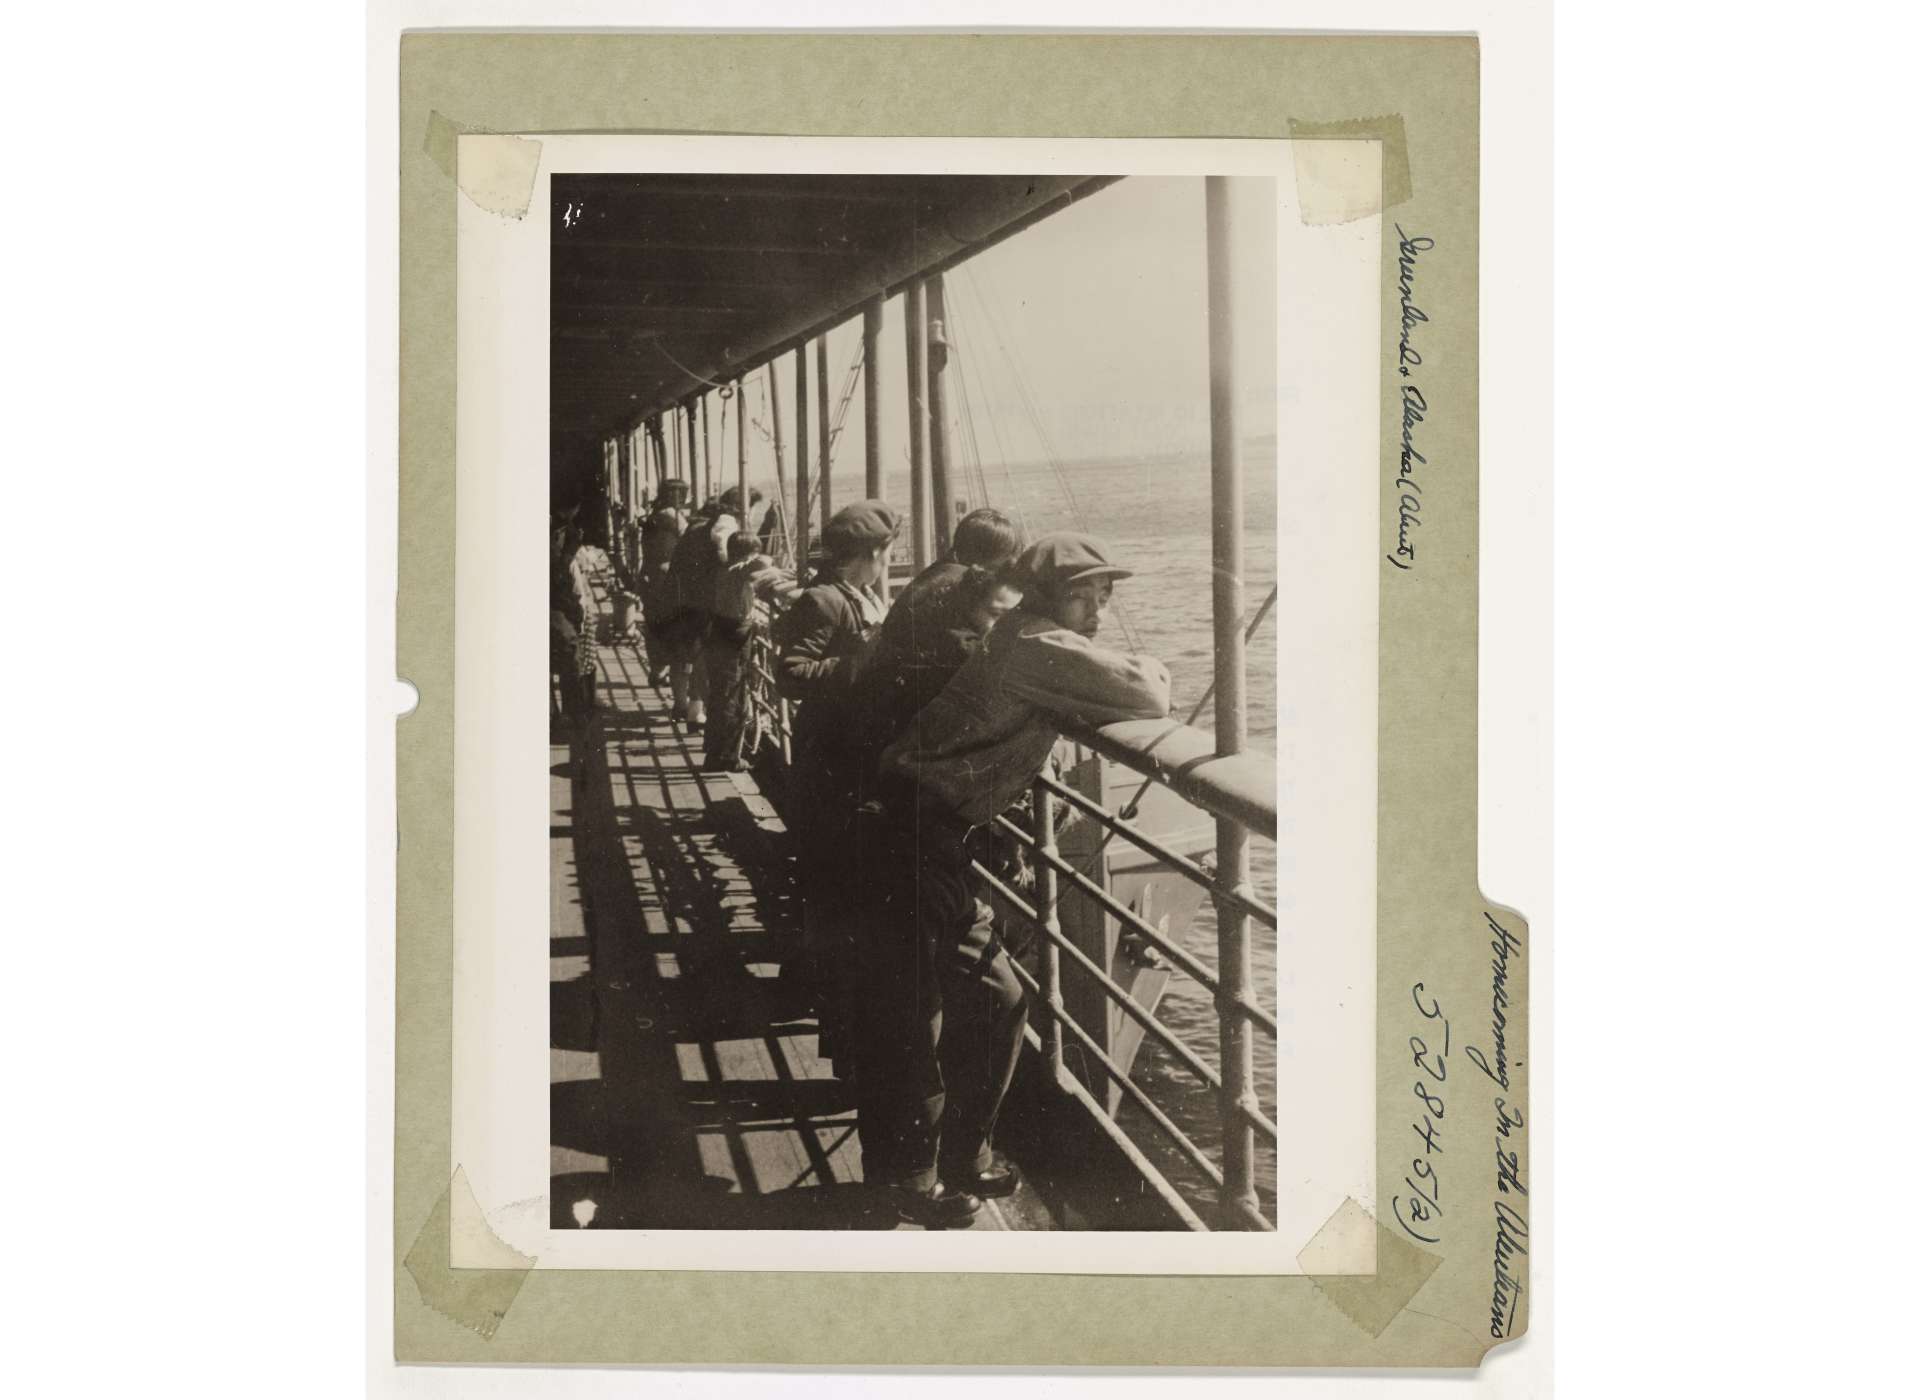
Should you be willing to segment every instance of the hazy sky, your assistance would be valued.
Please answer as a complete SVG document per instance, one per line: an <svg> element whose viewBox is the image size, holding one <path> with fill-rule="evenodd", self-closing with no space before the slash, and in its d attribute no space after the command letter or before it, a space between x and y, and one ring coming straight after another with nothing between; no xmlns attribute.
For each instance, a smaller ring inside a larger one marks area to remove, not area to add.
<svg viewBox="0 0 1920 1400"><path fill-rule="evenodd" d="M1208 374L1204 184L1199 177L1129 177L968 261L948 276L949 336L960 364L950 362L951 432L958 454L967 450L958 417L969 406L974 439L985 462L1038 460L1045 455L1034 421L1037 412L1054 454L1063 460L1205 450L1208 442ZM1274 181L1250 178L1245 185L1266 195L1236 206L1236 279L1245 436L1274 432L1276 259ZM904 311L898 297L889 302L883 344L885 460L890 471L905 464ZM836 484L859 472L864 456L862 405L856 392L834 452ZM831 397L837 406L861 334L857 319L829 335ZM792 356L779 361L783 416L792 425ZM751 415L765 417L757 375L747 388ZM754 476L771 466L770 447L754 445ZM1022 379L1034 407L1030 410L1018 389Z"/></svg>

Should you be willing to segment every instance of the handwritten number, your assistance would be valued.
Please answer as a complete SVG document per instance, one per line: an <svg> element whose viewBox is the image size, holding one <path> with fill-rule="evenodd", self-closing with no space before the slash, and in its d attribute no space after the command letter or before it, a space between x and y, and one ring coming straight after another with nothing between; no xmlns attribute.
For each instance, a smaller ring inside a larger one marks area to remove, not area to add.
<svg viewBox="0 0 1920 1400"><path fill-rule="evenodd" d="M1438 1082L1444 1082L1446 1078L1446 1071L1444 1055L1436 1055L1432 1064L1427 1063L1426 1057L1429 1053L1429 1049L1425 1041L1419 1037L1410 1037L1409 1044L1413 1052L1412 1062L1416 1067L1429 1074Z"/></svg>

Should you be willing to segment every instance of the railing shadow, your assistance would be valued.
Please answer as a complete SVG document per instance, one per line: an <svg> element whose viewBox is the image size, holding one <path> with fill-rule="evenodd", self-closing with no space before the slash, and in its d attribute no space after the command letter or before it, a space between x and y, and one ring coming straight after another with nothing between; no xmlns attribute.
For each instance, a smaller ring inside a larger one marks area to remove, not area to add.
<svg viewBox="0 0 1920 1400"><path fill-rule="evenodd" d="M868 1214L866 1192L850 1188L851 1091L805 1064L814 1025L778 966L798 943L797 909L790 876L723 774L701 773L698 751L636 675L645 673L620 648L601 651L617 707L578 727L566 762L572 809L555 817L557 840L570 835L585 937L555 942L550 1007L556 1082L551 1085L552 1226L598 1228L799 1229L891 1227Z"/></svg>

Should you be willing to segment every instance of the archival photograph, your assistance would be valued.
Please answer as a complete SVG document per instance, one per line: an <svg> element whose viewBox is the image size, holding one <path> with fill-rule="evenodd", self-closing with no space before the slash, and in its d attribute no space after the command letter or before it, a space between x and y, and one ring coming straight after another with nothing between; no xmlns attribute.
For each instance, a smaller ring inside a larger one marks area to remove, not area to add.
<svg viewBox="0 0 1920 1400"><path fill-rule="evenodd" d="M605 1229L1242 1230L1269 1229L1275 1188L1275 403L1272 182L1248 177L674 175L560 175L551 182L552 1225Z"/></svg>
<svg viewBox="0 0 1920 1400"><path fill-rule="evenodd" d="M541 137L524 211L492 171L537 149L524 137L462 137L458 236L459 374L455 778L455 890L453 1163L486 1234L453 1233L455 1267L501 1243L540 1268L1323 1272L1371 1268L1374 1198L1373 976L1380 217L1316 221L1285 143L892 142L813 139Z"/></svg>

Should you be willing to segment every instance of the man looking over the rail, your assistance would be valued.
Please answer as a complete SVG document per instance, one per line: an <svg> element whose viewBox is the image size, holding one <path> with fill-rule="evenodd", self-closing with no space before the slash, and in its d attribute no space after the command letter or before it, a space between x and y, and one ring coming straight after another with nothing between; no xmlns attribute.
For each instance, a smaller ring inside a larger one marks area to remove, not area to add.
<svg viewBox="0 0 1920 1400"><path fill-rule="evenodd" d="M1027 589L1018 609L1003 618L944 688L880 757L881 802L867 809L855 844L868 881L860 922L858 1113L867 1180L894 1187L901 1216L937 1228L970 1224L984 1197L1008 1195L1018 1187L1016 1170L993 1159L991 1135L1015 1066L1027 1015L1025 994L993 929L991 907L976 893L968 839L1026 793L1047 761L1066 720L1093 725L1166 716L1171 699L1167 668L1153 658L1126 656L1094 644L1116 579L1130 576L1094 537L1066 531L1044 537L1023 552L1012 570Z"/></svg>
<svg viewBox="0 0 1920 1400"><path fill-rule="evenodd" d="M642 526L640 538L641 570L639 588L646 631L650 678L656 685L666 678L679 695L684 695L688 682L687 663L670 659L673 646L666 629L678 607L671 575L672 559L690 520L684 505L688 490L686 482L673 477L664 482L660 494Z"/></svg>
<svg viewBox="0 0 1920 1400"><path fill-rule="evenodd" d="M983 508L965 516L953 532L953 555L922 570L894 599L870 656L863 665L850 702L850 737L859 747L857 775L863 799L872 797L879 755L948 682L1001 618L1021 600L1020 584L1011 575L1011 565L1026 543L1016 519L996 509Z"/></svg>
<svg viewBox="0 0 1920 1400"><path fill-rule="evenodd" d="M725 566L726 539L739 527L735 517L720 509L716 501L699 508L674 550L671 571L677 610L667 629L670 659L676 663L673 672L673 719L685 722L694 733L704 730L708 687L702 649L713 628L713 609L717 578Z"/></svg>
<svg viewBox="0 0 1920 1400"><path fill-rule="evenodd" d="M848 863L848 838L855 801L855 746L847 705L867 646L887 611L875 588L900 525L898 515L882 500L866 500L837 511L821 532L828 563L775 624L779 693L800 705L793 723L788 826L796 840L798 873L804 902L804 957L794 971L810 994L820 1018L819 1054L825 1059L844 1060L851 991L849 892L859 875Z"/></svg>

